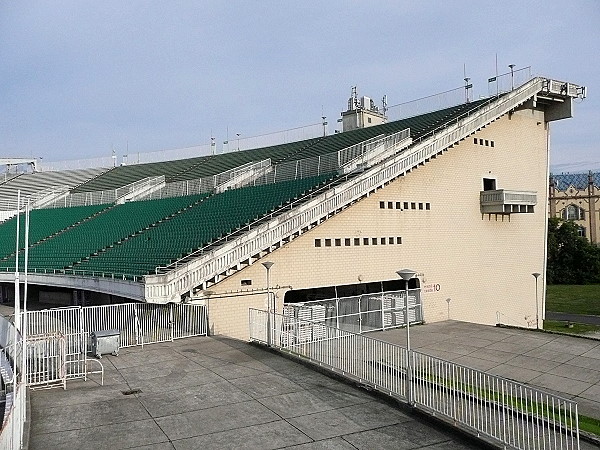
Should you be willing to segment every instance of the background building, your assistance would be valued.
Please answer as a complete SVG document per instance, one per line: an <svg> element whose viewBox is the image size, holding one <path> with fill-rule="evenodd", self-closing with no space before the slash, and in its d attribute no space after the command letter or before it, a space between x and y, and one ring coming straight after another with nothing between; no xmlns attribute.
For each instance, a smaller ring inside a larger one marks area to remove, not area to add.
<svg viewBox="0 0 600 450"><path fill-rule="evenodd" d="M549 191L550 217L559 217L565 220L572 220L579 226L580 234L594 244L598 244L600 230L599 225L600 173L586 172L588 173L560 174L550 176Z"/></svg>

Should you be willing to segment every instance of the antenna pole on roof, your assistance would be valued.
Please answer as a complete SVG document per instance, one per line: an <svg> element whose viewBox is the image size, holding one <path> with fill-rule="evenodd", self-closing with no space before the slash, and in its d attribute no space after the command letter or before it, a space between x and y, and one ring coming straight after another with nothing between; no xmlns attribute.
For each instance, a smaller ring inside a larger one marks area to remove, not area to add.
<svg viewBox="0 0 600 450"><path fill-rule="evenodd" d="M384 117L385 117L388 109L387 96L388 95L384 95L382 99L382 109Z"/></svg>
<svg viewBox="0 0 600 450"><path fill-rule="evenodd" d="M470 102L469 93L469 89L473 88L472 87L472 84L469 83L470 79L470 78L466 76L466 64L464 64L463 68L463 72L465 84L465 91L466 99L466 103L468 103Z"/></svg>
<svg viewBox="0 0 600 450"><path fill-rule="evenodd" d="M496 52L495 64L496 76L496 95L498 98L499 94L499 90L498 75L498 56Z"/></svg>

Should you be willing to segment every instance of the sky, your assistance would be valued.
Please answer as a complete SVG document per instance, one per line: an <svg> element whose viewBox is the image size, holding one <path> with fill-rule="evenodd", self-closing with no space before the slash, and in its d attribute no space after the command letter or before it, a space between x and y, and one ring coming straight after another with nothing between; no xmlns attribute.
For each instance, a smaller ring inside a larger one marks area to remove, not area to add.
<svg viewBox="0 0 600 450"><path fill-rule="evenodd" d="M220 151L223 142L273 132L319 123L325 115L332 133L342 110L346 109L352 86L378 103L385 94L390 106L462 86L465 70L473 85L474 98L488 94L488 78L505 71L514 63L517 69L530 66L532 74L586 85L589 97L575 105L575 118L551 123L551 164L554 172L600 170L600 0L488 1L366 1L338 0L293 2L280 0L150 1L31 0L27 2L0 1L0 157L34 157L52 161L110 157L113 151L118 155L209 145L213 136Z"/></svg>

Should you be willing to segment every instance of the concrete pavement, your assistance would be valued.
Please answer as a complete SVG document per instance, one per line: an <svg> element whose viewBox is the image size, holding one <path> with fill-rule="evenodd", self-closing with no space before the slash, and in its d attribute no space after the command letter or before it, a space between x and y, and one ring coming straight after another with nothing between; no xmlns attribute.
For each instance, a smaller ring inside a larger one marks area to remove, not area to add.
<svg viewBox="0 0 600 450"><path fill-rule="evenodd" d="M512 329L454 321L446 321L411 327L411 347L422 352L530 385L578 402L579 413L600 419L600 340L596 340L527 330ZM395 329L386 331L370 333L367 336L405 346L405 329Z"/></svg>
<svg viewBox="0 0 600 450"><path fill-rule="evenodd" d="M222 338L201 337L120 350L119 357L107 356L101 360L105 368L105 386L99 386L97 374L87 381L69 381L66 389L36 390L31 393L31 450L85 448L117 450L121 448L154 449L273 449L280 448L303 449L411 449L415 448L448 449L481 448L436 423L427 422L360 389L328 377L305 366L248 343Z"/></svg>

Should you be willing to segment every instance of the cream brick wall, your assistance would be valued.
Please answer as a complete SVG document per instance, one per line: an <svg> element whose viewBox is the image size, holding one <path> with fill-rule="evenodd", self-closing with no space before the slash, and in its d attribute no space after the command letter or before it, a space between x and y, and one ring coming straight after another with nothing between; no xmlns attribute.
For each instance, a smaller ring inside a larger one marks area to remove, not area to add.
<svg viewBox="0 0 600 450"><path fill-rule="evenodd" d="M271 270L271 285L290 286L295 289L397 279L396 270L408 267L420 272L422 285L439 284L439 291L423 293L424 317L427 323L448 319L447 298L451 298L449 318L487 324L496 324L496 311L503 313L502 322L525 325L527 320L535 322L535 282L531 272L544 272L547 192L547 134L542 112L523 110L503 117L444 153L264 258L275 263ZM496 178L497 188L537 191L538 201L533 214L514 214L510 216L481 216L479 195L483 178ZM215 333L229 334L243 339L247 338L247 307L264 308L266 297L262 296L239 297L212 303L211 327ZM253 289L265 287L265 269L258 262L210 288L216 293L241 290L241 280L251 280ZM414 210L380 209L379 201L431 203L431 210ZM402 245L362 246L362 237L391 237L402 236ZM472 143L474 137L495 141L493 148ZM361 246L344 246L344 238L361 237ZM315 239L332 239L332 247L315 248ZM540 320L545 281L540 277ZM277 290L279 307L288 287ZM342 238L342 247L333 246L334 238Z"/></svg>

